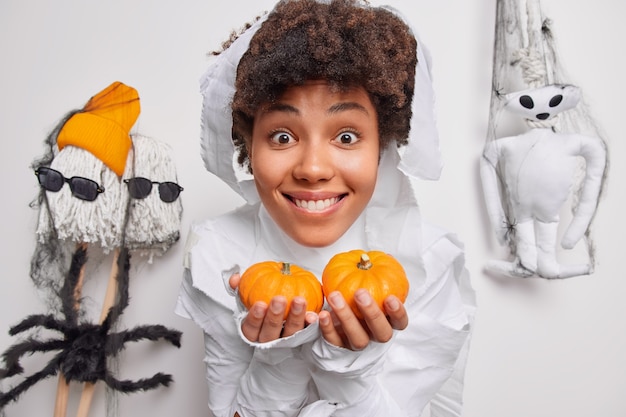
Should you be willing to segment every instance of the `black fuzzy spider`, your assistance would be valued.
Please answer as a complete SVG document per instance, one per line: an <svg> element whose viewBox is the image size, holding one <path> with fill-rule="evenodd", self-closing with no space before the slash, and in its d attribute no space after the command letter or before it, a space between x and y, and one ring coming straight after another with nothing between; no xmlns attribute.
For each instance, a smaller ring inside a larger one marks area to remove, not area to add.
<svg viewBox="0 0 626 417"><path fill-rule="evenodd" d="M36 327L40 327L61 333L64 338L52 338L41 340L31 337L10 347L2 355L6 368L0 370L0 380L22 373L23 369L19 362L22 355L60 350L42 370L27 377L20 383L5 393L0 392L0 410L9 403L16 400L24 392L39 381L61 372L68 382L73 381L94 383L101 379L112 389L126 393L152 389L162 385L167 387L172 380L171 375L158 373L149 378L141 379L136 381L116 379L107 368L107 358L116 356L125 346L126 342L137 341L145 339L153 341L163 339L180 348L181 333L159 325L138 326L129 330L113 333L109 331L128 304L128 288L130 257L128 250L121 249L118 260L118 301L109 311L102 324L79 322L79 313L75 305L75 293L79 280L80 272L87 260L86 249L81 246L73 255L70 269L60 293L62 307L63 321L52 315L35 314L27 317L8 331L11 336Z"/></svg>
<svg viewBox="0 0 626 417"><path fill-rule="evenodd" d="M516 231L517 223L515 219L511 220L507 219L503 221L505 229L506 229L505 234L505 240L508 241L514 240Z"/></svg>

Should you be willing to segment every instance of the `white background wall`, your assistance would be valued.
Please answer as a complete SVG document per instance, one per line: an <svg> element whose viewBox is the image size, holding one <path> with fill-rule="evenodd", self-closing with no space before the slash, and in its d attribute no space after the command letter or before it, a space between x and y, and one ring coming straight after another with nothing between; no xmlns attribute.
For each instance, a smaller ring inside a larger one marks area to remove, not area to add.
<svg viewBox="0 0 626 417"><path fill-rule="evenodd" d="M478 172L478 161L485 139L490 90L495 0L389 0L411 18L433 54L440 129L445 166L440 182L417 185L424 216L457 232L466 243L468 265L478 297L479 306L466 379L466 417L618 417L626 415L626 278L621 267L626 205L624 186L626 151L623 138L624 52L626 4L621 0L570 1L543 0L543 9L551 19L564 66L575 84L580 86L592 111L607 135L613 161L608 186L594 225L598 264L594 275L561 281L496 279L481 272L485 261L503 256L486 221ZM230 31L273 5L273 0L182 1L4 0L0 3L0 177L4 186L0 224L0 352L18 340L7 335L8 328L29 314L43 312L43 306L29 278L29 261L34 247L36 212L28 206L39 190L29 165L43 153L43 139L64 113L82 106L89 97L117 79L136 88L140 92L142 109L136 131L169 143L178 167L179 182L184 186L182 241L153 265L135 264L132 274L131 301L122 325L162 324L184 331L182 349L151 343L131 343L121 361L121 376L134 379L162 371L174 374L175 382L170 388L119 397L120 415L207 417L201 334L191 323L172 314L181 277L182 249L190 222L227 211L241 203L238 197L204 169L199 154L199 79L207 64L206 52L219 47ZM52 415L56 382L53 377L38 384L5 410L7 416ZM99 384L91 415L104 417L104 389ZM48 360L40 354L24 360L28 373L39 369ZM91 284L95 292L102 289L105 281L96 276ZM71 416L80 387L73 386ZM101 266L103 276L109 273L106 260Z"/></svg>

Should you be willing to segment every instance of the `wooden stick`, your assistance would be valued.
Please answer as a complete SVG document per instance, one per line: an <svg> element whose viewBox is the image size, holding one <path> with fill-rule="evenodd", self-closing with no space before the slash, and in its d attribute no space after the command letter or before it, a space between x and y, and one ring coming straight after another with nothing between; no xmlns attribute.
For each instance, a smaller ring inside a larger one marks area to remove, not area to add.
<svg viewBox="0 0 626 417"><path fill-rule="evenodd" d="M59 372L58 380L57 385L57 391L54 410L54 417L65 417L67 411L69 392L69 384L64 377L63 373Z"/></svg>
<svg viewBox="0 0 626 417"><path fill-rule="evenodd" d="M57 391L54 410L54 417L65 417L67 413L68 400L69 394L69 383L61 371L60 370L57 385ZM83 264L79 273L78 281L74 291L74 307L77 311L80 307L80 303L82 288L84 281L85 264ZM76 248L76 250L87 250L87 243L79 243Z"/></svg>
<svg viewBox="0 0 626 417"><path fill-rule="evenodd" d="M79 404L77 412L77 417L85 417L88 415L93 397L95 392L95 383L88 382L84 384Z"/></svg>
<svg viewBox="0 0 626 417"><path fill-rule="evenodd" d="M113 262L102 307L99 324L102 324L108 313L115 303L118 290L118 283L117 278L119 267L118 269L119 248L116 248L113 255ZM80 400L77 413L77 417L87 417L91 404L95 390L95 384L88 382L84 385Z"/></svg>

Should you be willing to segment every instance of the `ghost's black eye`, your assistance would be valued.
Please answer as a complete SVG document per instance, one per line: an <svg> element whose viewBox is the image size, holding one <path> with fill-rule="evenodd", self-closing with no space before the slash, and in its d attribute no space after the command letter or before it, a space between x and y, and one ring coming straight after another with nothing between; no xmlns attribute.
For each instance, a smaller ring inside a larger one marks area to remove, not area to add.
<svg viewBox="0 0 626 417"><path fill-rule="evenodd" d="M524 108L531 109L534 107L534 103L531 97L527 95L524 95L519 98L520 105L521 104Z"/></svg>
<svg viewBox="0 0 626 417"><path fill-rule="evenodd" d="M562 101L563 100L563 96L559 94L560 95L554 95L556 96L552 97L549 103L550 108L551 107L555 107L559 105Z"/></svg>

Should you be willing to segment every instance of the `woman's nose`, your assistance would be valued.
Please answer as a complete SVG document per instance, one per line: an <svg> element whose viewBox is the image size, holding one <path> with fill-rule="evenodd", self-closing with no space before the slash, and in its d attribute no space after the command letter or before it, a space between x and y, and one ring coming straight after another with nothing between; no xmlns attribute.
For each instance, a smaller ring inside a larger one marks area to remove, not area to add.
<svg viewBox="0 0 626 417"><path fill-rule="evenodd" d="M335 171L335 167L332 155L331 145L321 140L314 143L309 142L300 147L298 154L298 160L294 167L293 174L296 179L311 182L325 181L331 179L334 175Z"/></svg>

